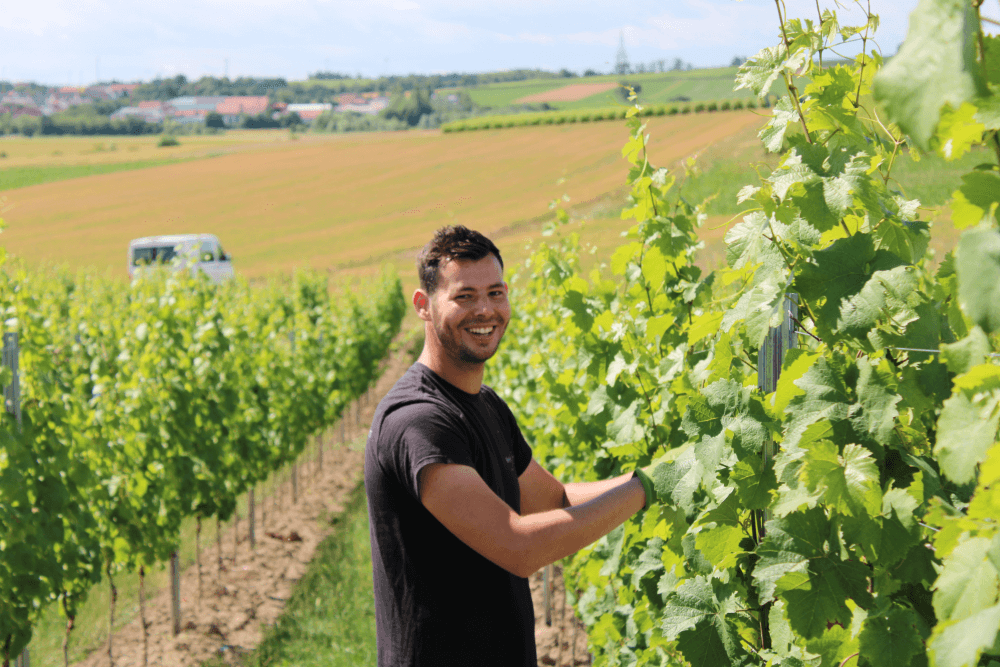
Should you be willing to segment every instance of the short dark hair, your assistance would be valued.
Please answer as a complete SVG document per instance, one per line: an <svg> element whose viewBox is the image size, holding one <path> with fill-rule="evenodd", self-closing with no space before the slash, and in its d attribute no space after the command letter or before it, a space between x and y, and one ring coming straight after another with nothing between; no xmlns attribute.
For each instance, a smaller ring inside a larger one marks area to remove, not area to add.
<svg viewBox="0 0 1000 667"><path fill-rule="evenodd" d="M497 247L490 239L478 232L459 225L443 227L437 230L434 236L423 249L418 257L417 266L421 288L430 294L436 290L439 269L450 260L479 260L490 254L495 256L503 270L503 260Z"/></svg>

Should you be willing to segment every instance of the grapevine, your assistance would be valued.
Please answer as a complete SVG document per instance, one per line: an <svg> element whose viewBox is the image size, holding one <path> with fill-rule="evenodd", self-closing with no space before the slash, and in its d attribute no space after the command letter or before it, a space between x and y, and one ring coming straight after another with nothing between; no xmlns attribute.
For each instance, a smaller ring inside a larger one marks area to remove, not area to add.
<svg viewBox="0 0 1000 667"><path fill-rule="evenodd" d="M506 395L538 457L563 480L599 479L651 464L659 502L572 559L566 574L597 665L653 665L985 665L1000 655L1000 362L1000 241L996 213L1000 200L1000 38L983 34L976 1L923 0L913 14L908 40L886 65L876 45L878 20L862 2L863 24L846 27L830 9L812 18L790 18L779 0L780 42L747 61L735 84L764 97L779 80L786 89L759 136L765 148L782 156L778 166L739 192L746 214L727 231L727 268L704 274L694 265L704 208L685 199L682 175L652 166L639 108L630 111L624 156L630 164L631 202L622 215L637 222L604 268L582 276L578 236L539 249L513 283L517 314L489 381ZM951 223L965 232L939 265L928 253L930 223L893 177L893 165L927 150L954 160L970 150L980 150L985 163L955 184ZM799 347L786 354L776 390L764 396L757 388L757 351L781 318L788 293L799 295ZM855 58L835 61L853 43L864 46ZM762 455L768 440L778 447L773 460Z"/></svg>
<svg viewBox="0 0 1000 667"><path fill-rule="evenodd" d="M71 630L76 610L94 584L122 569L141 572L177 550L181 520L187 517L229 519L239 497L302 452L310 436L330 426L378 378L380 363L401 323L404 305L398 278L388 275L363 287L368 299L362 304L346 286L334 302L324 275L302 272L255 287L238 278L218 286L186 273L153 273L125 288L115 279L13 268L0 276L0 292L7 329L19 333L23 428L7 416L0 430L0 637L4 661L17 656L30 639L32 625L44 607L58 602Z"/></svg>

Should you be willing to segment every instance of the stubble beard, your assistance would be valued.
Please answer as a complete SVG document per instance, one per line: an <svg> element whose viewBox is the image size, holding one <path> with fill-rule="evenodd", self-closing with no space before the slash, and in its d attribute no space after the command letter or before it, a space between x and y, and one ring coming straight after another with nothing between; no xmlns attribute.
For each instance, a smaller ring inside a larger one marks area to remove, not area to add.
<svg viewBox="0 0 1000 667"><path fill-rule="evenodd" d="M462 331L467 327L481 323L472 322L459 325L455 330L457 336L442 325L435 324L434 329L442 347L450 357L465 364L476 365L481 365L494 356L498 349L506 330L506 323L491 324L500 330L497 342L493 349L482 352L477 352L466 345L461 340Z"/></svg>

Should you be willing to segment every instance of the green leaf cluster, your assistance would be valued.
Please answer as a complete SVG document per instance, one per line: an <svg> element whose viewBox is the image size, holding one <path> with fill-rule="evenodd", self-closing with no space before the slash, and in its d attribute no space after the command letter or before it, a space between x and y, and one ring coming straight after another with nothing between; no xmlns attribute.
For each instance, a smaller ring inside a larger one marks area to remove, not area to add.
<svg viewBox="0 0 1000 667"><path fill-rule="evenodd" d="M949 160L978 146L998 150L994 90L1000 79L1000 46L982 33L975 4L965 0L923 0L913 15L907 43L885 67L874 40L879 18L866 13L862 25L844 26L830 9L811 19L790 18L779 0L781 42L746 61L736 83L764 96L780 81L785 91L759 136L765 146L781 156L776 167L739 191L745 212L726 234L728 267L705 275L694 265L704 208L686 200L683 175L654 167L646 150L645 126L633 110L623 154L629 165L630 204L622 214L636 223L603 265L583 276L579 238L571 234L539 249L513 281L517 313L489 379L511 403L537 456L557 477L569 481L607 478L650 463L658 502L569 561L567 576L597 664L604 665L896 665L982 666L1000 655L1000 504L1000 310L999 167L984 164L954 184L953 223L965 231L957 249L937 265L928 253L930 223L921 219L920 202L903 197L892 173L903 150L935 150ZM788 293L797 294L797 344L785 355L775 391L758 390L758 353L789 307ZM829 63L848 43L862 46L856 58Z"/></svg>

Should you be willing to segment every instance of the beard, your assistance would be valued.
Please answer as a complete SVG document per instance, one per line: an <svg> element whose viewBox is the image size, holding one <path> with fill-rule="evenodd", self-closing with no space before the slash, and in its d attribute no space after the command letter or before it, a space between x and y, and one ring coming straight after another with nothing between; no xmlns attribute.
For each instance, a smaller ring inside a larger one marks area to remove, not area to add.
<svg viewBox="0 0 1000 667"><path fill-rule="evenodd" d="M443 348L453 359L468 364L483 364L495 355L506 329L506 322L496 323L465 322L454 328L449 328L439 323L434 324L435 333ZM496 337L495 343L486 347L469 345L462 339L465 328L476 325L485 326L493 326L496 330L489 336Z"/></svg>

